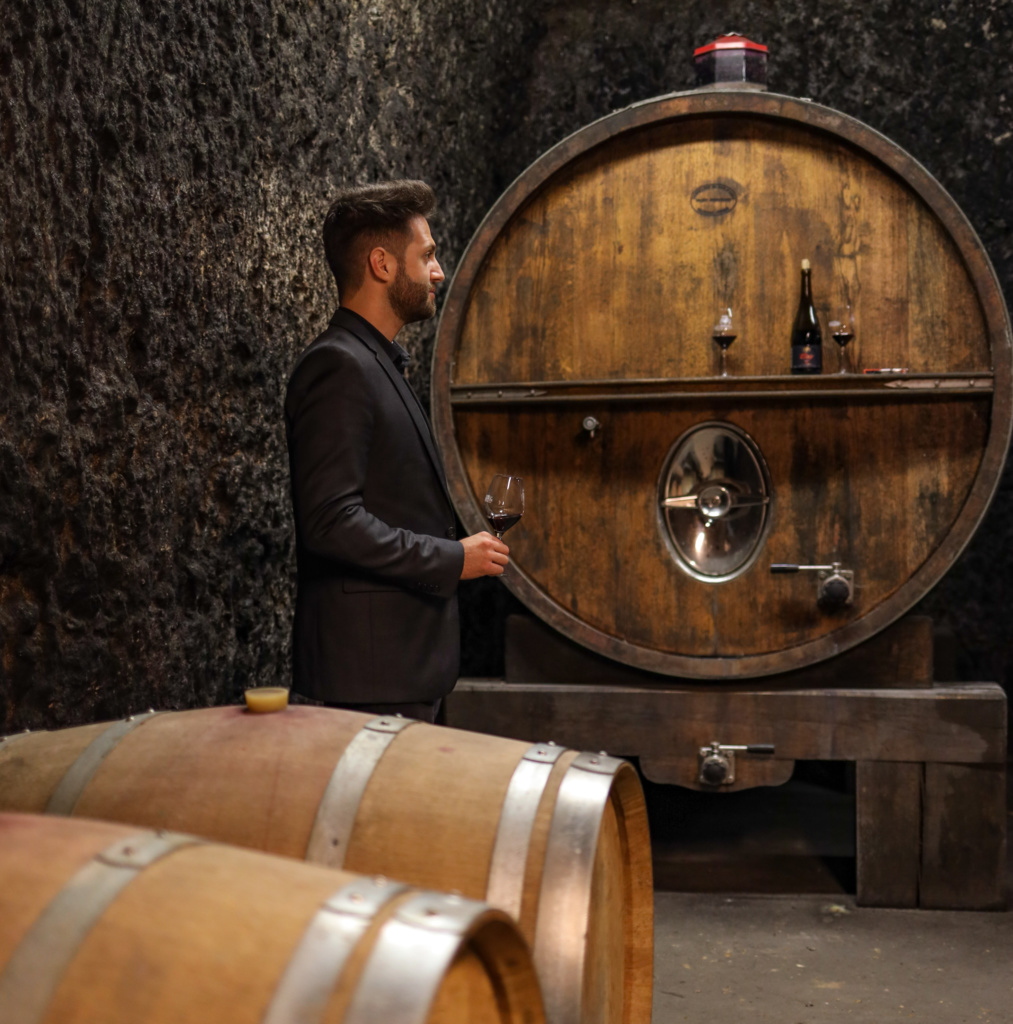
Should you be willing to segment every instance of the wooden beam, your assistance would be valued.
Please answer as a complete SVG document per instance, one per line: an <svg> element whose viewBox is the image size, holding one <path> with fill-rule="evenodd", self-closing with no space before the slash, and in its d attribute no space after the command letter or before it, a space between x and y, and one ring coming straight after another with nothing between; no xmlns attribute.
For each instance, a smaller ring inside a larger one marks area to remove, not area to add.
<svg viewBox="0 0 1013 1024"><path fill-rule="evenodd" d="M980 910L1003 909L1005 905L1004 883L1006 851L1005 765L925 764L920 902L923 908Z"/></svg>
<svg viewBox="0 0 1013 1024"><path fill-rule="evenodd" d="M551 740L577 749L605 749L617 755L663 758L694 753L699 746L715 740L728 744L773 743L779 759L1004 764L1006 754L1006 696L1001 687L986 682L897 689L834 688L814 690L768 691L755 687L708 684L677 689L577 684L518 684L492 680L462 679L447 700L447 725L531 741Z"/></svg>
<svg viewBox="0 0 1013 1024"><path fill-rule="evenodd" d="M921 791L924 766L919 763L862 761L856 767L857 899L858 905L874 907L913 908L918 907L921 842Z"/></svg>

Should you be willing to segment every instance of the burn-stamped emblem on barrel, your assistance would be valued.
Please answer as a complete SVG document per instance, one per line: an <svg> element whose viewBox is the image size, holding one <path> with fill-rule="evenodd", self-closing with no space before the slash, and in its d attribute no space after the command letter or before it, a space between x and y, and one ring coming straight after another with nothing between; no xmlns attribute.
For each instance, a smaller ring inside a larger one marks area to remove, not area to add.
<svg viewBox="0 0 1013 1024"><path fill-rule="evenodd" d="M738 203L738 190L730 184L719 182L710 182L701 185L694 189L690 198L691 204L695 212L704 216L716 217L730 213Z"/></svg>

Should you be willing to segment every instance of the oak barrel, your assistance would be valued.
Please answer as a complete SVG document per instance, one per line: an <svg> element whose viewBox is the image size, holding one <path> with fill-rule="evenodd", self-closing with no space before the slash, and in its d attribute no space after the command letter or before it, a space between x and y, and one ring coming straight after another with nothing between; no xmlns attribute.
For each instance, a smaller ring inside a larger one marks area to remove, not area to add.
<svg viewBox="0 0 1013 1024"><path fill-rule="evenodd" d="M866 640L910 609L948 570L978 526L997 485L1009 442L1011 418L1010 323L999 285L982 244L952 198L910 155L864 123L809 101L753 91L724 89L671 95L632 106L581 129L542 156L513 183L484 219L458 267L443 307L434 357L431 407L457 509L470 532L486 528L481 501L493 473L524 476L528 511L507 537L514 566L505 583L539 617L568 638L619 662L669 676L715 679L771 675L816 663ZM799 267L810 259L817 312L823 317L823 374L790 375L790 333L799 299ZM851 603L827 602L816 574L772 575L771 564L829 566L853 574ZM841 305L850 305L857 328L841 373L827 323ZM722 378L711 328L729 306L738 332Z"/></svg>
<svg viewBox="0 0 1013 1024"><path fill-rule="evenodd" d="M532 948L551 1024L638 1024L651 1018L653 932L650 846L643 792L631 765L603 754L581 754L549 744L535 745L398 719L294 705L281 712L256 716L236 707L141 715L125 721L9 737L0 743L0 810L69 814L181 831L353 871L375 873L416 885L488 901L516 918Z"/></svg>
<svg viewBox="0 0 1013 1024"><path fill-rule="evenodd" d="M189 836L98 822L0 813L0 1019L6 1024L138 1024L311 1024L342 1021L346 1024L473 1024L536 1024L544 1019L533 963L514 921L485 904L198 840Z"/></svg>

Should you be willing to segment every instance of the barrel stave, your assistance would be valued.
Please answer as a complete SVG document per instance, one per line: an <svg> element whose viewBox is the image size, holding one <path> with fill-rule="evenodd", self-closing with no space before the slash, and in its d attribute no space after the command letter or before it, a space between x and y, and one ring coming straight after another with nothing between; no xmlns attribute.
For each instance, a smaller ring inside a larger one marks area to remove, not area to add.
<svg viewBox="0 0 1013 1024"><path fill-rule="evenodd" d="M429 888L454 889L471 898L485 899L489 865L501 807L512 770L528 746L522 742L496 739L458 730L417 726L403 731L375 767L360 804L344 866L350 870L376 872Z"/></svg>
<svg viewBox="0 0 1013 1024"><path fill-rule="evenodd" d="M259 857L246 850L207 846L178 852L144 871L109 908L75 957L50 1007L49 1019L67 1024L83 1024L100 1019L107 1010L109 993L117 993L116 1015L119 1020L144 1020L148 1024L172 1024L187 1019L199 1005L206 1020L258 1020L270 1001L289 956L316 909L347 877L335 878L315 869L311 875L293 874L290 863ZM131 983L142 976L145 984Z"/></svg>
<svg viewBox="0 0 1013 1024"><path fill-rule="evenodd" d="M339 716L320 715L319 709L294 705L282 714L257 716L239 707L212 709L198 715L188 712L162 714L123 738L115 752L104 761L78 803L75 814L225 838L234 844L302 858L313 822L309 810L319 802L329 778L329 771L353 736L372 717L351 712Z"/></svg>
<svg viewBox="0 0 1013 1024"><path fill-rule="evenodd" d="M18 734L10 744L0 744L0 793L4 793L3 810L42 813L63 777L87 747L115 723L104 722L69 729L33 733L26 735Z"/></svg>

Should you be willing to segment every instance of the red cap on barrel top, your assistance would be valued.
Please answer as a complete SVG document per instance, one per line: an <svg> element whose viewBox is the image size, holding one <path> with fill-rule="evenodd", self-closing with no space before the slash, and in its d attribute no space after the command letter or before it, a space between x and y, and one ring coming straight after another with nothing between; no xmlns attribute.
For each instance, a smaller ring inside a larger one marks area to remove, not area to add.
<svg viewBox="0 0 1013 1024"><path fill-rule="evenodd" d="M727 33L694 51L694 62L696 70L698 87L765 89L768 49L765 45L753 41L738 33Z"/></svg>
<svg viewBox="0 0 1013 1024"><path fill-rule="evenodd" d="M719 36L711 42L694 50L694 58L718 50L750 50L764 53L768 53L768 49L765 45L753 41L737 33Z"/></svg>

